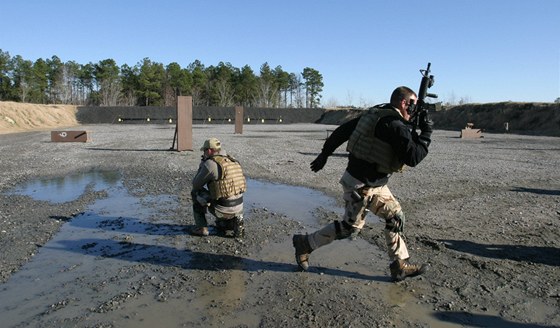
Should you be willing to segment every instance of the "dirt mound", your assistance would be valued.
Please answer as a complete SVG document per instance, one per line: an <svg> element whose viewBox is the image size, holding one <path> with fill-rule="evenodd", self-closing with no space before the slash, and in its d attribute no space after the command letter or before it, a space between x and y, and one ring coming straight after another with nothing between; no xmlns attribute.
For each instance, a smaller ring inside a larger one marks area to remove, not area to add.
<svg viewBox="0 0 560 328"><path fill-rule="evenodd" d="M507 132L519 134L550 136L560 136L560 104L550 103L525 103L503 102L501 103L472 104L450 107L443 110L432 112L430 115L434 122L435 129L460 131L469 123L473 123L474 127L489 132L500 133ZM325 112L317 123L339 125L360 115L364 110L331 110Z"/></svg>
<svg viewBox="0 0 560 328"><path fill-rule="evenodd" d="M434 112L432 116L437 129L456 130L463 129L467 123L473 123L475 127L490 132L509 132L519 134L524 134L550 136L560 136L560 104L552 103L528 103L503 102L499 103L475 104L468 104L454 107L438 112Z"/></svg>
<svg viewBox="0 0 560 328"><path fill-rule="evenodd" d="M73 105L54 105L32 104L12 102L0 102L0 134L33 130L75 126L79 124L76 118L76 113L77 107Z"/></svg>
<svg viewBox="0 0 560 328"><path fill-rule="evenodd" d="M327 110L321 117L317 123L333 125L339 125L347 121L357 117L361 115L365 111L360 109L353 109L351 110Z"/></svg>

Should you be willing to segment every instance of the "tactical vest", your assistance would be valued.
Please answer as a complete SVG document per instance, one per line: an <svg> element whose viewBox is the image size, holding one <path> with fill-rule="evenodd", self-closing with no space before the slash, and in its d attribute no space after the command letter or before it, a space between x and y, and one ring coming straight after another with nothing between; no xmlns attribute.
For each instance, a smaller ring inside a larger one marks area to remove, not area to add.
<svg viewBox="0 0 560 328"><path fill-rule="evenodd" d="M375 130L378 122L382 117L394 116L402 120L402 116L392 107L388 105L370 108L367 112L363 114L359 120L356 128L350 137L347 146L347 150L355 157L371 163L375 163L378 172L387 174L402 171L404 165L399 159L389 144L375 137Z"/></svg>
<svg viewBox="0 0 560 328"><path fill-rule="evenodd" d="M217 181L211 181L208 186L212 199L226 198L244 193L246 190L246 181L241 166L233 157L229 156L216 155L210 158L210 159L217 163L219 167L220 176Z"/></svg>

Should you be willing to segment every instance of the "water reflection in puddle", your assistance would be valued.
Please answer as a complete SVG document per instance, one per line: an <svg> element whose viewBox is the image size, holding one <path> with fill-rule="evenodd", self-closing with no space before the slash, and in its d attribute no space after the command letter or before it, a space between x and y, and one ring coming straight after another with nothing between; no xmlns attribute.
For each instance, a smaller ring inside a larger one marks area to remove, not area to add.
<svg viewBox="0 0 560 328"><path fill-rule="evenodd" d="M122 183L120 175L114 172L90 172L52 180L43 180L30 183L14 190L16 194L26 195L35 199L57 203L75 200L89 187L96 191L106 190L107 197L96 201L83 212L61 227L59 233L40 249L38 253L0 289L0 316L5 326L26 326L33 323L84 317L84 308L96 312L102 303L113 298L117 294L125 298L127 291L141 279L141 269L131 270L132 266L142 266L148 264L194 269L205 269L197 257L207 257L213 254L203 254L186 249L187 239L186 226L160 217L168 208L178 208L178 197L170 195L148 196L140 198L130 195ZM245 198L246 213L253 208L264 208L297 220L308 227L317 227L318 223L313 213L319 206L328 211L342 212L333 199L311 189L271 183L249 179ZM254 267L262 268L267 256L274 256L270 263L280 264L293 262L293 253L290 242L280 244L282 252L270 244L271 250L263 250L263 259L256 260L233 257L239 261L231 261L236 268L223 267L222 270L233 269L241 282L244 278L242 272ZM129 270L132 276L127 280L109 288L111 278L121 275ZM364 247L369 251L372 247L364 241L356 246L347 246L351 243L340 243L341 253L350 254L348 247ZM168 302L166 307L153 306L160 311L167 310L171 316L177 316ZM320 255L321 248L316 257L331 261L338 261L336 257ZM326 267L337 267L337 263L325 262ZM356 258L355 263L368 264L361 258ZM179 303L177 307L186 315L183 305ZM203 305L190 302L195 309ZM92 286L84 289L84 284Z"/></svg>
<svg viewBox="0 0 560 328"><path fill-rule="evenodd" d="M308 226L313 226L317 225L317 221L313 214L314 210L320 207L330 211L342 213L342 209L338 208L333 199L318 191L309 188L278 184L248 179L247 193L244 197L249 208L254 207L266 208L271 211L281 213L291 218L296 219Z"/></svg>
<svg viewBox="0 0 560 328"><path fill-rule="evenodd" d="M111 171L91 171L53 179L43 179L31 182L15 188L11 193L28 196L40 201L48 201L54 203L62 203L76 200L86 191L87 186L92 186L94 191L108 190L111 194L106 199L97 201L91 208L90 212L99 213L103 211L111 211L111 215L131 216L133 209L140 200L129 195L123 188L120 181L120 173ZM271 211L281 213L292 218L296 218L305 224L312 225L316 223L311 212L319 207L329 210L340 212L333 199L316 190L300 187L248 179L248 190L244 197L246 210L256 207L266 208ZM160 202L166 196L162 196L157 199L152 199L153 204ZM88 220L91 224L95 224L95 220ZM73 222L83 220L78 217Z"/></svg>
<svg viewBox="0 0 560 328"><path fill-rule="evenodd" d="M34 181L14 189L13 194L25 195L37 200L59 203L77 200L89 187L96 191L106 190L107 197L96 201L83 212L61 227L59 233L41 248L35 256L0 289L0 315L4 323L10 326L29 323L50 311L48 306L57 308L57 318L80 316L84 306L95 308L101 300L110 299L115 292L109 288L83 288L83 283L73 283L87 279L92 285L101 284L111 277L116 276L132 264L152 264L191 268L200 254L184 248L188 237L185 230L186 226L158 217L168 209L178 207L178 197L169 195L149 196L140 198L130 195L124 186L118 173L94 171L55 179ZM312 212L316 206L330 207L334 209L333 200L319 192L304 188L269 183L248 179L248 191L245 196L247 212L256 207L290 216L296 216L301 223L313 224L314 220ZM75 307L59 306L61 301L81 304ZM198 269L204 269L198 264Z"/></svg>
<svg viewBox="0 0 560 328"><path fill-rule="evenodd" d="M95 191L100 191L116 184L120 179L120 173L112 171L100 171L99 170L69 175L67 176L49 179L42 179L30 182L14 189L13 194L29 196L36 200L47 201L54 203L62 203L72 201L78 199L85 191L88 186L92 185Z"/></svg>

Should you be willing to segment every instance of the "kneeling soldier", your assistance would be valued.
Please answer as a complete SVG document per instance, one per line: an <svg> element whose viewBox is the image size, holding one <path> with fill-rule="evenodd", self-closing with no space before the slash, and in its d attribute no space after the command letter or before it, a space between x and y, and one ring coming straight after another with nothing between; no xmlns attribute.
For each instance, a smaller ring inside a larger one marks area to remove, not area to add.
<svg viewBox="0 0 560 328"><path fill-rule="evenodd" d="M237 160L230 156L222 149L220 141L214 137L205 141L201 149L204 153L197 173L192 181L192 191L193 211L196 228L191 233L198 236L209 236L208 223L206 217L208 210L216 219L216 226L219 233L226 235L231 232L237 238L243 237L244 230L243 223L243 194L246 190L246 181L241 166Z"/></svg>

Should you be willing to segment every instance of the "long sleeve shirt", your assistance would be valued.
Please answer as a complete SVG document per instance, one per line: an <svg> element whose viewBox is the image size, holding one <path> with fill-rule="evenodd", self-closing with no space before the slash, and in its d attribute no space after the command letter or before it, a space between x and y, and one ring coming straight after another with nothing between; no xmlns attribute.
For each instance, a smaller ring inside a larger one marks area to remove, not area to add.
<svg viewBox="0 0 560 328"><path fill-rule="evenodd" d="M200 164L197 172L195 176L192 181L192 191L198 191L204 189L209 182L219 180L219 168L216 162L209 160L203 160Z"/></svg>
<svg viewBox="0 0 560 328"><path fill-rule="evenodd" d="M424 159L428 153L428 147L425 143L420 141L417 132L408 124L395 117L390 116L380 119L375 130L375 136L381 140L391 145L393 150L401 162L407 166L414 167ZM365 161L354 156L350 152L347 168L347 170L352 176L370 186L377 186L386 184L390 174L381 173L376 170L376 164ZM323 146L322 153L329 156L341 145L348 140L358 124L360 116L343 124L333 131L333 132L325 142Z"/></svg>

